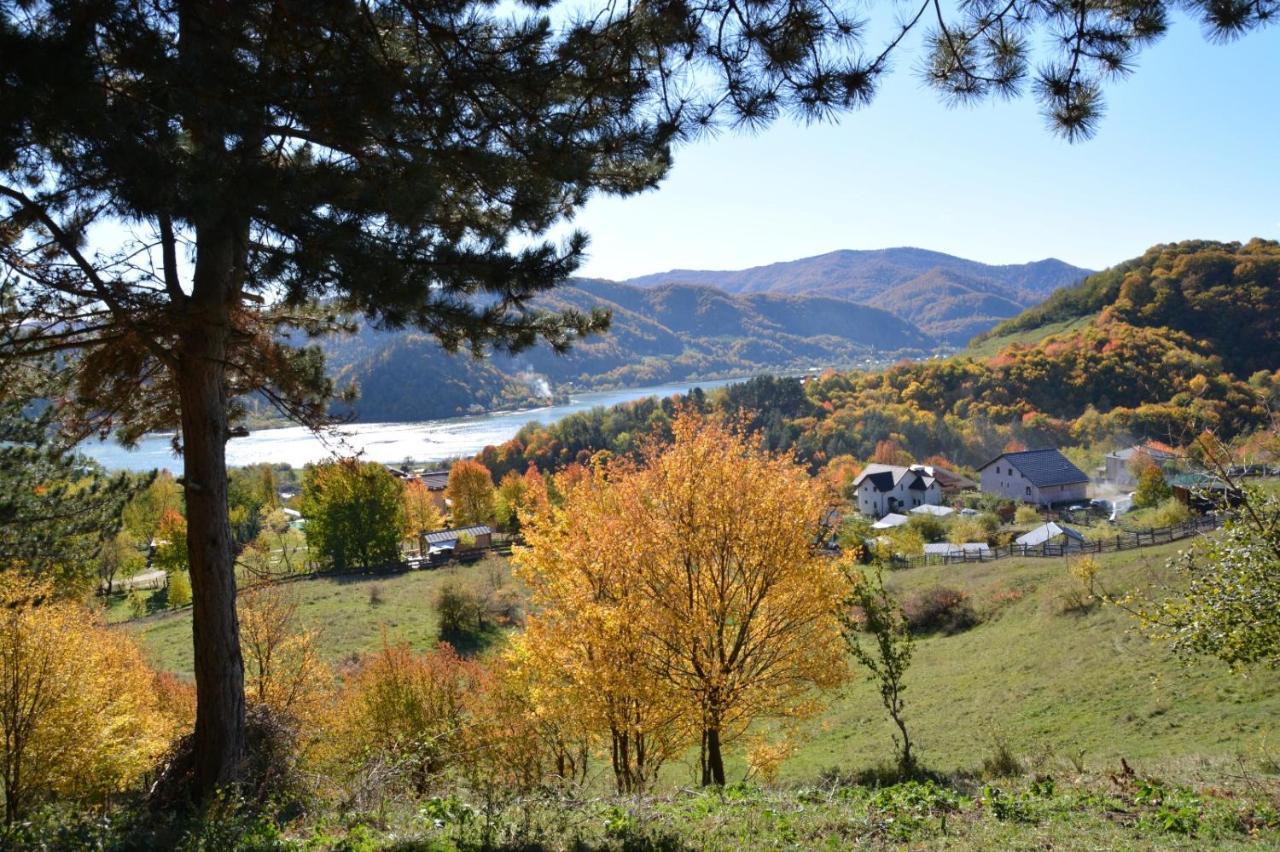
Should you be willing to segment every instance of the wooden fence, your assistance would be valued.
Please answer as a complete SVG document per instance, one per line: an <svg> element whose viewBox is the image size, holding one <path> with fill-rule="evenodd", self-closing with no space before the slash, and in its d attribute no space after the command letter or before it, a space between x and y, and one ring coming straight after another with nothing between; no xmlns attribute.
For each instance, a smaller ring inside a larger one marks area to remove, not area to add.
<svg viewBox="0 0 1280 852"><path fill-rule="evenodd" d="M986 562L1013 557L1047 558L1115 552L1174 542L1216 529L1220 526L1220 517L1210 514L1180 525L1142 530L1118 530L1114 537L1081 542L1061 537L1059 542L1048 542L1038 545L1022 545L1014 543L981 550L958 550L942 555L932 554L901 559L908 567L917 567L928 564L946 564L968 562Z"/></svg>

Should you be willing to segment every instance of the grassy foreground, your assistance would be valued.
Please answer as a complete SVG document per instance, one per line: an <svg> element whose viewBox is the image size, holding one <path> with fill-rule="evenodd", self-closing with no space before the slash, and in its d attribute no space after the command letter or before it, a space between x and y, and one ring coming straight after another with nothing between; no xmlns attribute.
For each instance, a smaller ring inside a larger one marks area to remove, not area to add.
<svg viewBox="0 0 1280 852"><path fill-rule="evenodd" d="M517 797L474 781L442 780L434 798L388 801L372 812L310 812L294 823L201 828L237 833L233 848L370 849L700 849L987 848L1126 849L1280 847L1280 748L1274 724L1280 716L1280 673L1261 669L1241 677L1208 660L1185 666L1135 630L1132 617L1109 606L1082 606L1066 563L1058 559L1009 559L993 563L917 568L890 574L889 583L903 597L944 585L964 592L980 623L956 635L921 638L908 676L907 715L919 759L931 780L894 783L892 730L872 686L857 677L831 699L825 712L792 732L797 749L772 785L739 782L721 791L692 790L693 759L668 766L662 787L649 799L608 795L607 762L599 757L585 789ZM448 581L482 588L506 576L506 563L494 562L385 577L307 580L295 583L303 625L322 629L325 656L336 663L379 646L383 635L422 648L436 642L435 593ZM189 614L178 613L128 623L154 662L180 674L190 671ZM1190 542L1102 555L1100 581L1116 593L1166 578L1165 562ZM745 778L745 764L738 754L730 765L730 779ZM191 848L222 848L215 836Z"/></svg>

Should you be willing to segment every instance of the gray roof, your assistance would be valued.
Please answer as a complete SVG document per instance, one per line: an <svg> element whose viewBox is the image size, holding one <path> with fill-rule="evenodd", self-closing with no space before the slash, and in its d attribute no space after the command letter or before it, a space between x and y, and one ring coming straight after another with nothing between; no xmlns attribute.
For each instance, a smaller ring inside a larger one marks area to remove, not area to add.
<svg viewBox="0 0 1280 852"><path fill-rule="evenodd" d="M1042 449L1004 453L981 467L980 471L1002 460L1010 464L1035 486L1042 487L1077 483L1089 481L1089 477L1061 454L1055 447Z"/></svg>
<svg viewBox="0 0 1280 852"><path fill-rule="evenodd" d="M909 520L907 516L896 513L889 513L872 525L872 529L888 529L906 524Z"/></svg>
<svg viewBox="0 0 1280 852"><path fill-rule="evenodd" d="M1072 528L1061 526L1054 522L1049 522L1015 539L1016 544L1028 546L1038 546L1061 536L1081 543L1085 540L1083 535Z"/></svg>
<svg viewBox="0 0 1280 852"><path fill-rule="evenodd" d="M962 555L968 553L985 553L990 551L989 545L984 542L968 542L962 544L944 542L924 544L924 554L929 555Z"/></svg>
<svg viewBox="0 0 1280 852"><path fill-rule="evenodd" d="M427 486L428 490L442 490L446 487L449 474L449 470L442 470L438 471L429 471L419 474L418 478Z"/></svg>
<svg viewBox="0 0 1280 852"><path fill-rule="evenodd" d="M955 510L951 507L928 504L911 508L910 512L914 514L926 514L940 517L944 517L953 514Z"/></svg>
<svg viewBox="0 0 1280 852"><path fill-rule="evenodd" d="M442 530L426 533L423 539L429 544L442 544L448 542L456 542L462 534L468 534L475 538L492 533L492 529L487 525L475 525L461 528Z"/></svg>

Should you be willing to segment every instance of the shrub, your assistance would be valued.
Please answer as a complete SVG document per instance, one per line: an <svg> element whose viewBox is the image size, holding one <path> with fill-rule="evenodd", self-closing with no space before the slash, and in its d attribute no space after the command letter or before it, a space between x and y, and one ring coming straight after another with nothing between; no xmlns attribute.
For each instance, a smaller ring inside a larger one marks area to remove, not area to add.
<svg viewBox="0 0 1280 852"><path fill-rule="evenodd" d="M907 526L916 532L925 543L934 543L946 540L947 534L947 526L941 519L932 515L922 514L911 514Z"/></svg>
<svg viewBox="0 0 1280 852"><path fill-rule="evenodd" d="M912 633L918 635L932 633L955 634L975 626L980 620L974 610L968 597L964 592L946 586L938 586L908 596L903 603L903 610Z"/></svg>
<svg viewBox="0 0 1280 852"><path fill-rule="evenodd" d="M106 629L83 605L51 599L51 587L3 574L0 579L0 732L6 747L0 750L0 785L3 791L6 822L11 823L48 801L59 800L82 806L96 805L135 784L154 764L176 731L177 721L163 711L154 688L154 674L127 633Z"/></svg>
<svg viewBox="0 0 1280 852"><path fill-rule="evenodd" d="M364 659L347 681L322 742L331 751L326 756L334 774L354 776L357 796L379 793L378 786L405 787L420 796L428 791L435 776L461 759L467 695L485 689L484 669L462 658L445 642L426 654L416 654L406 645L384 646L381 651Z"/></svg>
<svg viewBox="0 0 1280 852"><path fill-rule="evenodd" d="M1021 774L1023 770L1022 762L1013 751L1007 740L1003 736L997 735L993 737L992 752L989 756L983 759L982 773L985 778L1002 778L1013 777Z"/></svg>
<svg viewBox="0 0 1280 852"><path fill-rule="evenodd" d="M1189 507L1174 497L1170 497L1161 503L1149 516L1150 524L1154 527L1171 527L1187 523L1193 518Z"/></svg>
<svg viewBox="0 0 1280 852"><path fill-rule="evenodd" d="M368 602L371 607L380 605L385 602L384 595L384 591L381 584L375 583L368 588Z"/></svg>
<svg viewBox="0 0 1280 852"><path fill-rule="evenodd" d="M178 570L171 574L168 579L167 603L170 608L180 608L192 603L192 590L189 576L185 570Z"/></svg>
<svg viewBox="0 0 1280 852"><path fill-rule="evenodd" d="M471 590L463 588L453 583L447 583L439 590L436 601L436 607L439 618L439 633L442 638L458 638L472 636L481 632L484 627L485 601L481 596Z"/></svg>
<svg viewBox="0 0 1280 852"><path fill-rule="evenodd" d="M1032 506L1026 505L1018 507L1014 514L1014 522L1019 525L1039 524L1041 521L1041 516L1039 510Z"/></svg>

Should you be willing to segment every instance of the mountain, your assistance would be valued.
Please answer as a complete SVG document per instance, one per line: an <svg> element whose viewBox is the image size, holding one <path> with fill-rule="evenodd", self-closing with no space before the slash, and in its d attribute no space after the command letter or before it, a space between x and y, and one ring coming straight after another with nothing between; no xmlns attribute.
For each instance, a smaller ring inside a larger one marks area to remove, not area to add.
<svg viewBox="0 0 1280 852"><path fill-rule="evenodd" d="M1194 240L1154 246L1140 256L1090 276L1075 286L1059 290L1041 304L997 326L975 339L988 351L1010 341L1027 341L1046 336L1064 324L1088 319L1093 326L1123 324L1185 334L1221 359L1226 370L1243 377L1255 371L1280 369L1280 242L1255 238L1247 243Z"/></svg>
<svg viewBox="0 0 1280 852"><path fill-rule="evenodd" d="M991 265L919 248L892 248L867 251L843 250L808 258L734 271L676 270L629 279L622 283L645 288L682 283L714 287L731 294L805 294L841 298L882 308L944 342L962 346L970 337L1044 300L1053 290L1075 283L1091 272L1053 258L1017 265Z"/></svg>
<svg viewBox="0 0 1280 852"><path fill-rule="evenodd" d="M577 343L565 356L540 346L514 356L496 354L482 361L446 354L430 336L414 331L387 332L366 327L352 337L327 339L324 344L330 371L340 385L354 381L361 391L353 411L364 421L400 421L446 417L478 410L511 407L539 401L564 386L606 388L772 371L804 371L813 367L846 366L928 353L937 342L908 322L878 308L820 295L753 294L733 295L704 285L672 284L644 288L608 281L577 279L537 299L539 308L608 309L614 318L609 333Z"/></svg>

